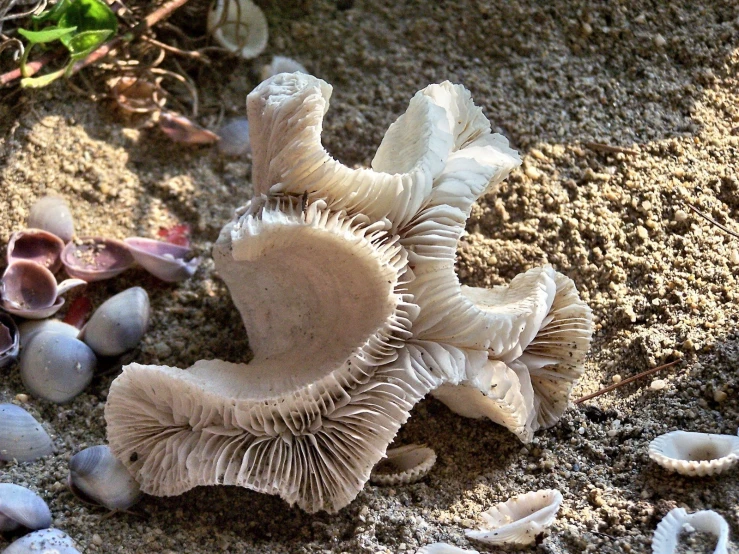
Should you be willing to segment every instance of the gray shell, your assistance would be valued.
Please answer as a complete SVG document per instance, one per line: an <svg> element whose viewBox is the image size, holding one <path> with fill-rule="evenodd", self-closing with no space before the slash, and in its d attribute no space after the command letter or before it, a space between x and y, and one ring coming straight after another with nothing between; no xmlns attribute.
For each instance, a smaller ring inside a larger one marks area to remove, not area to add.
<svg viewBox="0 0 739 554"><path fill-rule="evenodd" d="M148 328L150 313L149 296L142 287L132 287L110 298L99 307L93 314L81 334L81 339L97 354L101 356L117 356L136 347Z"/></svg>
<svg viewBox="0 0 739 554"><path fill-rule="evenodd" d="M76 547L75 542L65 533L57 529L43 529L24 536L14 542L1 553L4 554L80 554Z"/></svg>
<svg viewBox="0 0 739 554"><path fill-rule="evenodd" d="M73 493L83 500L101 505L111 510L125 510L139 501L142 496L139 486L122 463L115 458L107 445L98 445L80 451L71 458L69 468L68 484Z"/></svg>
<svg viewBox="0 0 739 554"><path fill-rule="evenodd" d="M0 532L12 531L19 527L23 527L34 530L48 528L51 524L51 515L48 505L39 495L29 489L15 484L3 483L0 487Z"/></svg>
<svg viewBox="0 0 739 554"><path fill-rule="evenodd" d="M9 461L16 460L20 462L32 461L52 453L53 445L50 437L34 417L21 407L11 404L0 404L0 460Z"/></svg>
<svg viewBox="0 0 739 554"><path fill-rule="evenodd" d="M51 196L45 196L40 199L31 207L28 222L28 227L41 229L49 232L59 237L65 242L70 241L74 234L74 225L73 218L68 205L65 200L59 197Z"/></svg>

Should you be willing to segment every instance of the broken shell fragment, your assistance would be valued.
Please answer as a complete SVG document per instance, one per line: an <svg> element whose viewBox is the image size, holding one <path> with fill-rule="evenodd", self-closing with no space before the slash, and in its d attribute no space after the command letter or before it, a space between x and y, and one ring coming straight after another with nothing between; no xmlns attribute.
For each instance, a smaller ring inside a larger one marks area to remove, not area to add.
<svg viewBox="0 0 739 554"><path fill-rule="evenodd" d="M150 316L150 306L148 294L142 287L132 287L106 300L93 314L81 333L80 338L97 354L101 356L117 356L135 348L140 342L148 327Z"/></svg>
<svg viewBox="0 0 739 554"><path fill-rule="evenodd" d="M1 554L80 554L76 547L76 545L69 535L57 529L42 529L26 535L18 539L5 549Z"/></svg>
<svg viewBox="0 0 739 554"><path fill-rule="evenodd" d="M516 496L507 501L496 505L481 515L485 523L479 531L467 530L465 533L468 538L491 544L519 544L523 545L533 543L538 535L546 530L553 522L563 499L561 493L557 490L540 490Z"/></svg>
<svg viewBox="0 0 739 554"><path fill-rule="evenodd" d="M475 550L470 550L464 549L445 543L435 543L423 547L416 551L416 554L479 554L479 552Z"/></svg>
<svg viewBox="0 0 739 554"><path fill-rule="evenodd" d="M212 144L219 140L218 135L202 127L186 117L172 112L164 111L159 114L158 123L159 128L174 142L193 145Z"/></svg>
<svg viewBox="0 0 739 554"><path fill-rule="evenodd" d="M688 432L679 430L664 434L652 440L649 446L649 457L658 464L666 469L688 476L703 476L719 474L733 467L739 460L739 436Z"/></svg>
<svg viewBox="0 0 739 554"><path fill-rule="evenodd" d="M64 305L64 299L60 296L72 288L87 284L81 279L68 279L58 284L53 274L47 268L30 261L19 260L8 266L0 282L0 294L2 298L2 307L7 311L15 315L30 319L43 319L49 317L58 311Z"/></svg>
<svg viewBox="0 0 739 554"><path fill-rule="evenodd" d="M251 151L249 124L247 118L235 118L221 128L218 132L220 139L217 145L218 150L221 155L229 157L237 157L245 155Z"/></svg>
<svg viewBox="0 0 739 554"><path fill-rule="evenodd" d="M377 484L389 486L394 485L415 483L427 475L435 463L437 454L431 449L422 445L413 444L387 450L385 459L381 460L374 468L370 476L370 481Z"/></svg>
<svg viewBox="0 0 739 554"><path fill-rule="evenodd" d="M16 460L20 462L34 461L53 452L53 445L51 439L38 421L24 409L12 404L0 404L0 460L7 461Z"/></svg>
<svg viewBox="0 0 739 554"><path fill-rule="evenodd" d="M221 46L229 51L236 53L246 59L256 58L266 48L268 37L268 24L263 11L250 0L216 0L208 15L207 26L208 31Z"/></svg>
<svg viewBox="0 0 739 554"><path fill-rule="evenodd" d="M85 237L67 244L62 253L61 258L67 272L70 276L90 282L109 279L118 275L131 267L134 263L134 259L123 242L113 239L94 237Z"/></svg>
<svg viewBox="0 0 739 554"><path fill-rule="evenodd" d="M64 199L56 196L45 196L34 203L31 207L27 223L29 228L41 229L57 236L65 243L71 240L74 235L74 221L68 205Z"/></svg>
<svg viewBox="0 0 739 554"><path fill-rule="evenodd" d="M128 247L136 262L154 276L166 282L175 282L184 280L192 276L201 261L198 257L185 261L193 253L189 248L170 243L139 237L125 238L125 243Z"/></svg>
<svg viewBox="0 0 739 554"><path fill-rule="evenodd" d="M20 359L20 373L22 381L27 390L34 396L60 404L69 402L84 390L92 379L97 363L94 352L82 341L60 334L45 331L39 333L23 348Z"/></svg>
<svg viewBox="0 0 739 554"><path fill-rule="evenodd" d="M3 483L0 487L0 532L9 532L21 527L33 530L48 528L51 524L51 515L48 505L39 495L29 489L15 484Z"/></svg>
<svg viewBox="0 0 739 554"><path fill-rule="evenodd" d="M717 539L714 554L728 554L729 527L725 519L715 511L709 510L700 511L689 514L682 508L674 508L659 522L652 541L652 554L674 554L678 552L679 537L682 532L688 529L713 534Z"/></svg>
<svg viewBox="0 0 739 554"><path fill-rule="evenodd" d="M9 265L19 260L31 261L48 269L55 274L62 266L60 256L65 244L60 237L45 230L32 228L12 233L7 249L7 260Z"/></svg>
<svg viewBox="0 0 739 554"><path fill-rule="evenodd" d="M137 503L142 497L139 486L122 463L115 458L107 445L98 445L83 450L74 455L70 460L69 466L68 485L71 491L83 501L101 505L111 510L125 510Z"/></svg>
<svg viewBox="0 0 739 554"><path fill-rule="evenodd" d="M0 368L6 367L14 362L18 356L20 345L20 332L13 319L8 314L0 313Z"/></svg>
<svg viewBox="0 0 739 554"><path fill-rule="evenodd" d="M23 322L19 327L20 342L23 347L27 346L35 335L41 332L47 331L68 336L74 338L78 338L80 331L75 327L56 319L46 319L42 320L31 320Z"/></svg>

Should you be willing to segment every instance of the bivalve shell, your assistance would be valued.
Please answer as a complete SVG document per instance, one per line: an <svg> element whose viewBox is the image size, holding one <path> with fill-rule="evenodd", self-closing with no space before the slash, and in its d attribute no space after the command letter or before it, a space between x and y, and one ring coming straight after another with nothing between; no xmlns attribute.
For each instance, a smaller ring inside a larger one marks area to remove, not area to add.
<svg viewBox="0 0 739 554"><path fill-rule="evenodd" d="M118 240L95 237L87 237L67 244L61 255L61 260L70 276L90 282L108 279L116 276L128 269L134 264L134 260L124 243Z"/></svg>
<svg viewBox="0 0 739 554"><path fill-rule="evenodd" d="M17 358L20 346L20 335L19 330L14 321L9 315L0 312L0 369L13 363Z"/></svg>
<svg viewBox="0 0 739 554"><path fill-rule="evenodd" d="M34 337L41 332L51 332L64 335L73 338L77 338L81 330L60 320L56 319L44 319L42 320L31 320L23 322L19 327L19 331L20 343L23 347L27 346Z"/></svg>
<svg viewBox="0 0 739 554"><path fill-rule="evenodd" d="M45 196L40 199L31 207L28 222L28 226L50 232L58 237L65 243L71 240L74 234L74 225L73 218L68 205L64 199L54 196Z"/></svg>
<svg viewBox="0 0 739 554"><path fill-rule="evenodd" d="M14 542L1 553L4 554L80 554L79 550L77 550L75 542L65 533L57 529L43 529L24 536Z"/></svg>
<svg viewBox="0 0 739 554"><path fill-rule="evenodd" d="M0 487L0 532L12 531L20 527L24 527L32 530L48 528L52 520L49 508L45 501L37 494L29 489L15 484L3 483Z"/></svg>
<svg viewBox="0 0 739 554"><path fill-rule="evenodd" d="M97 354L101 356L117 356L136 347L146 331L149 323L150 313L149 296L142 287L132 287L110 298L95 311L80 335L82 340Z"/></svg>
<svg viewBox="0 0 739 554"><path fill-rule="evenodd" d="M97 363L95 353L82 341L65 335L51 332L39 332L23 349L20 359L20 373L24 386L34 396L60 404L70 402L87 387L92 379Z"/></svg>
<svg viewBox="0 0 739 554"><path fill-rule="evenodd" d="M114 457L107 445L99 445L82 450L73 456L70 461L70 470L68 478L68 484L73 493L84 501L99 504L111 510L125 510L137 503L143 497L138 484L133 478L124 465Z"/></svg>
<svg viewBox="0 0 739 554"><path fill-rule="evenodd" d="M246 59L256 58L265 48L268 38L268 24L263 11L250 0L217 0L208 15L207 25L208 31L223 48L239 54Z"/></svg>
<svg viewBox="0 0 739 554"><path fill-rule="evenodd" d="M454 546L447 543L435 543L423 547L416 551L416 554L480 554L475 550L469 550Z"/></svg>
<svg viewBox="0 0 739 554"><path fill-rule="evenodd" d="M168 282L177 282L191 277L199 265L199 258L194 258L186 262L185 259L191 255L191 249L174 244L141 237L131 237L124 240L136 262L149 272L161 280Z"/></svg>
<svg viewBox="0 0 739 554"><path fill-rule="evenodd" d="M409 484L421 480L432 468L436 460L436 453L431 449L421 445L412 444L387 450L386 457L376 465L371 474L370 481L376 484L385 485Z"/></svg>
<svg viewBox="0 0 739 554"><path fill-rule="evenodd" d="M237 157L242 156L251 151L249 122L246 118L235 118L219 129L218 134L220 139L217 145L218 150L221 155L231 157Z"/></svg>
<svg viewBox="0 0 739 554"><path fill-rule="evenodd" d="M689 514L682 508L675 508L668 513L657 526L652 543L652 554L673 554L678 552L679 537L682 532L688 530L705 532L715 535L717 539L713 554L728 554L729 527L725 519L715 511L705 510Z"/></svg>
<svg viewBox="0 0 739 554"><path fill-rule="evenodd" d="M6 269L0 282L0 291L3 309L15 315L30 319L43 319L49 317L58 311L64 305L64 299L60 296L75 286L85 285L85 281L78 279L68 279L58 284L54 276L49 269L31 261L17 260Z"/></svg>
<svg viewBox="0 0 739 554"><path fill-rule="evenodd" d="M714 475L727 470L734 466L739 459L739 437L732 435L724 435L682 431L678 430L657 437L649 444L649 457L659 465L669 470L688 476L701 476Z"/></svg>
<svg viewBox="0 0 739 554"><path fill-rule="evenodd" d="M479 531L469 530L464 533L469 538L491 544L519 544L523 545L535 542L537 536L553 523L563 498L559 490L540 490L516 496L503 503L498 504L482 514L485 524Z"/></svg>
<svg viewBox="0 0 739 554"><path fill-rule="evenodd" d="M54 448L51 439L41 425L34 417L21 407L11 404L0 404L0 460L7 461L16 460L20 462L32 461L52 453Z"/></svg>
<svg viewBox="0 0 739 554"><path fill-rule="evenodd" d="M38 264L48 269L53 273L57 272L61 267L60 255L64 248L64 242L56 235L45 230L32 228L12 233L7 248L7 260L9 265L18 260L27 260Z"/></svg>

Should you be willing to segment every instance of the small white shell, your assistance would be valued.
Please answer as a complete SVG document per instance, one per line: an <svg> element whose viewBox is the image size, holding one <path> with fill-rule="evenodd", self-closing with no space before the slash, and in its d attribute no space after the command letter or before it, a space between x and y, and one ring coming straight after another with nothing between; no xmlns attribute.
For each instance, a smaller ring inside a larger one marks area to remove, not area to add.
<svg viewBox="0 0 739 554"><path fill-rule="evenodd" d="M98 445L83 450L74 455L70 460L70 470L68 478L68 484L73 493L83 500L102 505L111 510L123 510L127 509L139 501L142 496L139 485L133 478L124 465L114 457L107 445Z"/></svg>
<svg viewBox="0 0 739 554"><path fill-rule="evenodd" d="M1 553L4 554L80 554L76 547L75 542L65 533L57 529L43 529L24 536L14 542Z"/></svg>
<svg viewBox="0 0 739 554"><path fill-rule="evenodd" d="M0 532L12 531L20 527L34 530L46 528L51 525L51 514L47 504L39 495L29 489L15 484L3 483L0 487Z"/></svg>
<svg viewBox="0 0 739 554"><path fill-rule="evenodd" d="M668 513L657 526L652 543L652 554L672 554L677 552L679 537L684 528L691 528L697 531L701 531L715 535L718 539L713 554L728 554L729 526L723 517L715 511L705 510L689 514L682 508L675 508Z"/></svg>
<svg viewBox="0 0 739 554"><path fill-rule="evenodd" d="M51 439L38 421L34 417L21 407L11 404L0 404L0 460L7 461L16 460L20 462L32 461L52 453L54 448Z"/></svg>
<svg viewBox="0 0 739 554"><path fill-rule="evenodd" d="M148 294L142 287L132 287L110 298L95 311L79 336L96 354L103 356L117 356L136 347L147 330L150 317L150 306Z"/></svg>
<svg viewBox="0 0 739 554"><path fill-rule="evenodd" d="M702 476L718 474L731 468L739 461L739 437L732 435L723 435L681 431L677 430L657 437L649 444L649 457L659 465L669 470L688 476Z"/></svg>
<svg viewBox="0 0 739 554"><path fill-rule="evenodd" d="M217 144L218 151L221 155L231 157L237 157L242 156L250 152L251 148L250 141L250 132L248 120L243 118L235 118L221 128L218 132L220 140Z"/></svg>
<svg viewBox="0 0 739 554"><path fill-rule="evenodd" d="M273 56L271 63L263 67L260 73L261 80L265 80L280 73L293 73L298 72L307 74L309 73L305 67L294 59L282 56Z"/></svg>
<svg viewBox="0 0 739 554"><path fill-rule="evenodd" d="M268 24L263 11L250 0L216 0L213 8L208 15L207 25L208 31L222 47L232 52L238 53L247 60L256 57L265 49L268 38Z"/></svg>
<svg viewBox="0 0 739 554"><path fill-rule="evenodd" d="M41 229L49 232L57 236L66 243L71 240L74 234L74 222L68 205L65 200L59 197L51 196L45 196L40 199L31 207L28 220L28 227Z"/></svg>
<svg viewBox="0 0 739 554"><path fill-rule="evenodd" d="M416 554L480 554L475 550L467 550L445 543L435 543L423 547L417 550Z"/></svg>
<svg viewBox="0 0 739 554"><path fill-rule="evenodd" d="M559 490L540 490L516 496L505 502L500 503L480 515L485 520L486 526L477 531L469 530L464 533L469 538L491 544L528 544L533 543L538 535L551 525L555 518L563 498Z"/></svg>
<svg viewBox="0 0 739 554"><path fill-rule="evenodd" d="M190 248L167 242L140 237L129 237L124 241L136 262L154 276L166 282L175 282L184 280L192 276L200 263L200 259L196 257L186 261L184 260L191 256L192 252Z"/></svg>
<svg viewBox="0 0 739 554"><path fill-rule="evenodd" d="M371 474L370 481L376 484L387 486L401 484L408 484L416 482L423 478L432 468L436 460L436 455L434 451L427 447L415 444L400 447L387 450L386 457L376 465Z"/></svg>

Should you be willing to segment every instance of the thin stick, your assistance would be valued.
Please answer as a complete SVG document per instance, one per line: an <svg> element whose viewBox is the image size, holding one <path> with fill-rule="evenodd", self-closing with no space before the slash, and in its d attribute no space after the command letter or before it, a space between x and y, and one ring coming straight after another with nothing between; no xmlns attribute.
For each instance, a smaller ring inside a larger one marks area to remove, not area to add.
<svg viewBox="0 0 739 554"><path fill-rule="evenodd" d="M142 35L141 39L168 52L182 56L188 57L199 60L206 64L210 64L210 61L198 51L186 51L166 44L154 39Z"/></svg>
<svg viewBox="0 0 739 554"><path fill-rule="evenodd" d="M620 153L632 155L636 155L640 153L635 150L617 146L594 142L584 142L584 146L591 149L591 150L604 152L609 153Z"/></svg>
<svg viewBox="0 0 739 554"><path fill-rule="evenodd" d="M655 373L675 365L684 360L678 359L663 365L655 367L637 374L622 381L599 390L594 393L581 397L573 403L578 404L614 390L630 383L636 380Z"/></svg>
<svg viewBox="0 0 739 554"><path fill-rule="evenodd" d="M689 203L685 203L690 209L696 213L728 234L736 238L739 238L739 233L731 230L697 209L696 207Z"/></svg>

